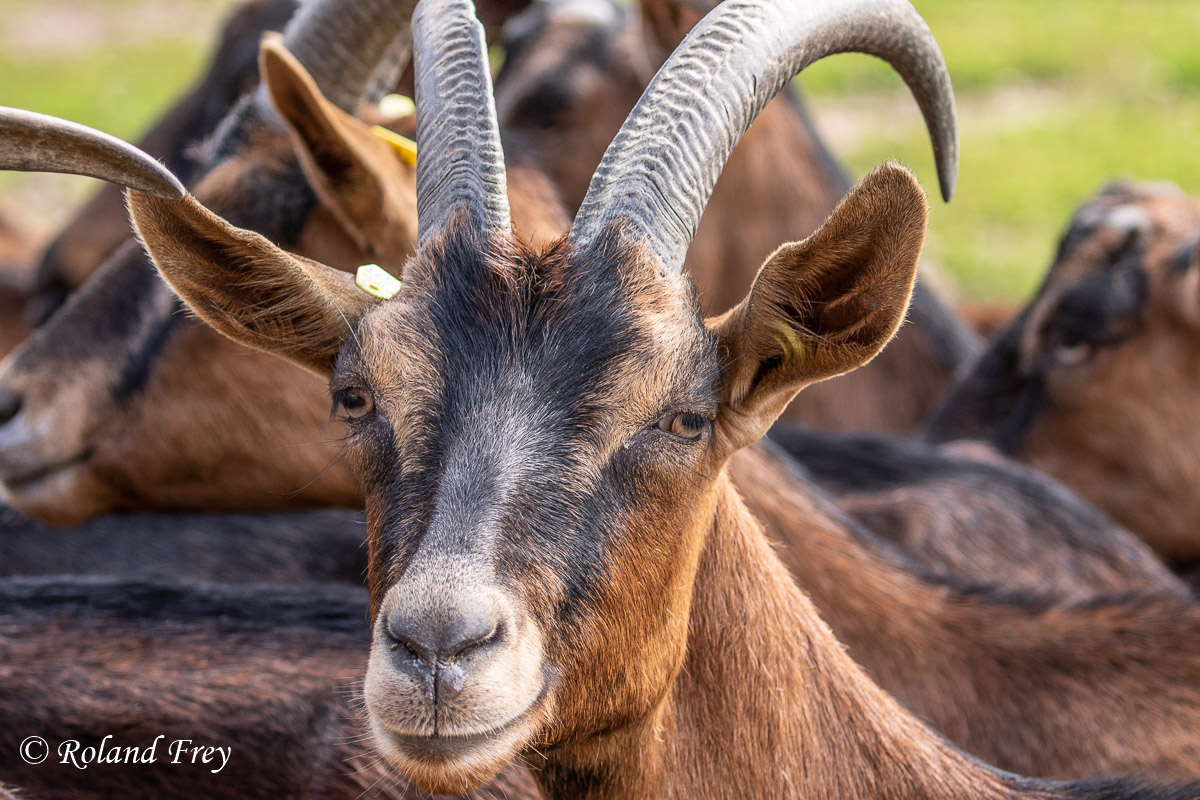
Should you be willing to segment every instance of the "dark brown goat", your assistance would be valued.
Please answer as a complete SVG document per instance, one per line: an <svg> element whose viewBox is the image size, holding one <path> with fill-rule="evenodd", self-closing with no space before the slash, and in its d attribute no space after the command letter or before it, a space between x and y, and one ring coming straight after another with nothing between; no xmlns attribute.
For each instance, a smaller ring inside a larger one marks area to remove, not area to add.
<svg viewBox="0 0 1200 800"><path fill-rule="evenodd" d="M258 83L256 56L263 31L282 29L298 7L298 0L248 0L240 5L225 23L210 63L202 79L165 113L139 143L139 148L161 159L183 182L191 182L198 167L190 149L210 135L235 101ZM131 234L124 199L119 188L106 184L88 201L49 246L36 270L29 314L33 324L40 324L61 306L67 295L80 286Z"/></svg>
<svg viewBox="0 0 1200 800"><path fill-rule="evenodd" d="M641 18L613 0L553 0L535 5L511 21L507 29L505 61L496 81L497 113L507 135L530 146L572 210L578 209L597 163L657 67L712 3L675 0L643 0ZM780 242L799 238L813 232L848 188L847 180L824 146L795 93L790 92L770 102L731 155L703 215L685 263L696 284L705 313L718 314L732 307L747 291L760 264ZM956 372L978 351L979 340L928 288L918 286L908 322L885 351L867 367L809 388L784 415L786 420L826 430L911 432L928 417Z"/></svg>
<svg viewBox="0 0 1200 800"><path fill-rule="evenodd" d="M976 453L966 446L937 446L882 436L832 434L776 425L769 435L804 469L804 477L832 497L840 511L898 546L903 553L922 567L983 584L997 584L1009 591L1083 598L1106 592L1146 591L1184 596L1188 589L1141 541L1054 480L989 452ZM757 493L748 488L744 499L757 514Z"/></svg>
<svg viewBox="0 0 1200 800"><path fill-rule="evenodd" d="M908 300L925 224L924 197L910 174L882 167L849 196L818 234L771 256L746 302L704 324L678 272L691 225L659 227L646 181L663 166L663 138L641 139L646 111L632 115L566 239L539 252L510 235L498 135L488 122L482 34L466 22L469 3L423 2L416 17L418 95L428 98L417 135L425 155L419 251L395 300L376 303L335 270L295 258L222 220L168 184L130 197L136 224L165 276L198 313L227 334L325 374L351 425L348 444L367 492L375 640L364 693L377 743L426 789L463 789L477 784L519 752L542 762L538 780L552 797L847 796L1140 797L1129 785L1058 786L998 773L950 748L871 683L847 657L792 581L738 497L726 472L767 428L800 387L869 359L893 334ZM707 20L714 35L690 40L730 64L753 56L753 41L730 36L728 27L809 28L804 45L843 46L821 15L763 3L735 3ZM851 29L908 62L910 78L941 63L909 6L889 3L842 13L863 15ZM813 50L796 44L792 60L762 69L753 99L723 94L735 135ZM666 142L674 164L720 164L733 141L696 145L682 121ZM1194 685L1196 653L1186 647L1156 668L1139 649L1132 669L1162 669L1175 689ZM661 73L650 95L669 105L695 95L692 70L678 65ZM926 75L919 96L945 145L945 83ZM711 184L701 177L668 188L697 215ZM896 620L918 628L933 617L915 612L945 595L945 589L924 594ZM1157 621L1118 605L1116 630ZM1195 737L1180 738L1174 717L1165 732L1193 763ZM1187 629L1190 605L1172 602L1165 623ZM1103 624L1094 621L1074 631L1073 653ZM422 51L444 57L444 70L422 66ZM895 23L884 35L876 27L882 15ZM1197 797L1194 786L1169 796Z"/></svg>
<svg viewBox="0 0 1200 800"><path fill-rule="evenodd" d="M1194 409L1200 388L1200 203L1168 185L1118 183L1106 188L1076 211L1043 285L1025 310L993 340L972 371L949 393L928 432L937 441L966 438L980 440L1059 479L1139 535L1161 555L1177 565L1200 559L1200 464L1195 457L1200 445Z"/></svg>
<svg viewBox="0 0 1200 800"><path fill-rule="evenodd" d="M0 508L0 577L64 574L114 575L161 580L217 581L224 583L285 583L336 582L361 585L366 574L365 523L360 513L346 510L319 510L268 515L132 514L101 517L66 530L50 530L6 508Z"/></svg>
<svg viewBox="0 0 1200 800"><path fill-rule="evenodd" d="M360 718L359 686L368 640L364 623L368 601L362 589L324 587L237 587L91 579L0 580L0 784L22 788L19 797L71 800L191 798L297 798L363 800L370 798L424 798L428 795L395 776L371 751ZM69 761L74 740L76 764L84 747L98 747L109 734L108 749L156 745L152 763L90 763L82 770ZM480 800L532 800L538 794L523 771L512 770L471 796ZM172 763L171 742L190 739L191 745L230 748L208 764ZM29 736L41 736L52 750L44 762L32 765L21 759L21 744Z"/></svg>

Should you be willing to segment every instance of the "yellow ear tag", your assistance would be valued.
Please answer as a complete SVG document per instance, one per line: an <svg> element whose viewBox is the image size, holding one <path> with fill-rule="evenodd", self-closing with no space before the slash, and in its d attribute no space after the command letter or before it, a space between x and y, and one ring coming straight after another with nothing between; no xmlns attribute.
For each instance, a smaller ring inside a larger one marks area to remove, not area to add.
<svg viewBox="0 0 1200 800"><path fill-rule="evenodd" d="M402 94L392 93L381 98L377 106L379 115L386 120L397 120L415 114L415 104L412 98Z"/></svg>
<svg viewBox="0 0 1200 800"><path fill-rule="evenodd" d="M402 282L376 264L366 264L358 267L356 274L356 285L366 293L380 299L391 299L401 290Z"/></svg>
<svg viewBox="0 0 1200 800"><path fill-rule="evenodd" d="M412 166L416 167L417 152L416 143L410 139L381 126L376 125L371 128L372 133L392 146L396 151L402 161Z"/></svg>

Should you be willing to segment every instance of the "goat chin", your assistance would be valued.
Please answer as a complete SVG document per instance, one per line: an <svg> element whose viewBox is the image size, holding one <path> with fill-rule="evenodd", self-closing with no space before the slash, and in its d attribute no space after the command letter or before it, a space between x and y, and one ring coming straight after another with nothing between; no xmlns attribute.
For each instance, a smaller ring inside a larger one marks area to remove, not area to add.
<svg viewBox="0 0 1200 800"><path fill-rule="evenodd" d="M458 737L415 737L398 734L383 728L372 714L370 724L376 750L415 785L430 793L452 795L469 793L495 777L524 749L544 722L545 708L529 709L512 723L484 734Z"/></svg>

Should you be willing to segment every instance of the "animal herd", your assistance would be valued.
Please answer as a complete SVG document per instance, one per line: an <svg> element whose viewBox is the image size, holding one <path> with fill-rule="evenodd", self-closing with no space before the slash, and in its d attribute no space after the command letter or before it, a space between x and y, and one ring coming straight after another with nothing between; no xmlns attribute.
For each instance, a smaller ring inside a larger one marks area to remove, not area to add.
<svg viewBox="0 0 1200 800"><path fill-rule="evenodd" d="M929 129L943 198L954 192L958 143L951 79L930 29L907 0L541 0L247 0L228 21L207 73L135 146L66 120L0 107L0 168L85 174L109 181L42 253L31 289L0 288L8 355L0 366L0 798L521 798L1200 798L1200 612L1190 570L1200 555L1200 433L1192 411L1200 380L1200 204L1168 186L1115 182L1078 207L1038 294L986 343L953 307L917 279L928 219L926 192L905 167L886 162L852 185L811 124L791 78L820 57L856 51L883 58L906 82ZM383 96L412 93L416 116L390 117ZM356 276L374 264L400 280L384 290Z"/></svg>

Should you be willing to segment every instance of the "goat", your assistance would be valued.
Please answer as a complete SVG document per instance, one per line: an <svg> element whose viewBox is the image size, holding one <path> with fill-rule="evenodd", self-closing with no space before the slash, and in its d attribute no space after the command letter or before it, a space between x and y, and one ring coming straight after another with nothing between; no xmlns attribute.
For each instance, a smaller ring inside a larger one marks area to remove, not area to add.
<svg viewBox="0 0 1200 800"><path fill-rule="evenodd" d="M838 510L895 544L922 567L976 582L1001 584L1009 591L1082 598L1096 593L1137 591L1182 595L1188 590L1141 541L1051 478L988 452L976 453L961 445L937 447L922 442L882 436L831 434L776 424L769 434L804 470L802 477L835 500ZM753 494L745 497L752 511L759 511Z"/></svg>
<svg viewBox="0 0 1200 800"><path fill-rule="evenodd" d="M1200 322L1199 279L1200 204L1168 185L1120 183L1107 187L1078 209L1062 239L1052 267L1035 297L1009 326L996 336L968 374L949 393L926 431L931 440L978 439L1064 482L1141 537L1168 561L1179 565L1200 558L1200 499L1195 491L1200 472L1194 456L1198 443L1192 402L1200 393L1200 353L1194 344Z"/></svg>
<svg viewBox="0 0 1200 800"><path fill-rule="evenodd" d="M416 13L419 173L419 249L396 299L376 302L337 270L296 258L207 211L164 173L155 187L129 193L134 222L163 275L198 314L225 333L325 375L350 427L348 445L367 496L373 642L364 693L375 736L385 754L428 790L463 790L479 784L519 752L540 762L537 778L551 797L844 796L1145 797L1130 784L1054 785L997 772L953 749L901 708L853 664L789 576L731 484L725 465L757 440L802 386L866 361L894 334L909 299L926 218L925 196L909 173L889 165L870 175L808 241L782 247L767 261L747 299L727 314L703 324L680 271L683 253L721 164L757 109L805 63L831 51L861 45L901 65L933 129L945 192L953 183L953 120L944 68L924 25L906 3L874 2L838 10L740 1L723 5L667 64L614 142L567 238L539 251L513 237L480 30L462 0L423 0ZM691 64L699 64L732 130L716 135L686 112L696 100ZM649 186L672 163L666 206ZM104 168L120 182L135 182L111 159ZM668 107L685 113L648 122ZM1198 796L1195 786L1170 796Z"/></svg>
<svg viewBox="0 0 1200 800"><path fill-rule="evenodd" d="M132 514L97 518L66 530L50 530L5 508L0 508L0 577L63 574L117 575L162 580L173 579L249 583L337 582L360 585L365 575L365 527L360 513L340 510L317 510L270 515Z"/></svg>
<svg viewBox="0 0 1200 800"><path fill-rule="evenodd" d="M368 599L361 588L319 586L247 587L59 577L0 581L0 783L28 790L31 797L61 800L192 798L423 798L427 795L399 778L371 753L362 725L358 684L368 640L364 625ZM148 748L161 736L150 763L89 763L81 770L59 751L63 742L79 742L80 749L99 745L110 734L109 748ZM538 794L523 770L510 769L495 782L470 796L481 800L531 800ZM230 749L226 756L206 764L174 761L168 747L177 740ZM28 764L21 757L21 744L28 736L41 736L53 751L43 763Z"/></svg>
<svg viewBox="0 0 1200 800"><path fill-rule="evenodd" d="M553 0L535 5L509 22L504 63L496 82L497 111L503 130L532 148L571 209L577 208L587 190L592 171L664 54L670 52L701 14L715 3L687 3L680 0L645 0L641 20L613 0ZM747 290L761 262L779 242L813 232L849 187L845 175L829 154L793 91L770 102L732 154L704 213L684 264L697 284L704 312L718 314L733 306ZM979 349L979 339L925 286L918 287L908 323L887 350L864 369L817 386L801 395L784 419L824 430L910 432L926 419L954 375Z"/></svg>
<svg viewBox="0 0 1200 800"><path fill-rule="evenodd" d="M225 22L217 46L203 77L153 125L137 146L162 160L183 182L191 182L198 167L189 149L211 134L232 104L257 83L256 59L259 41L264 31L281 29L298 7L297 0L245 0ZM42 324L65 300L112 253L132 235L120 189L107 183L83 206L49 245L36 269L29 313L31 324Z"/></svg>

